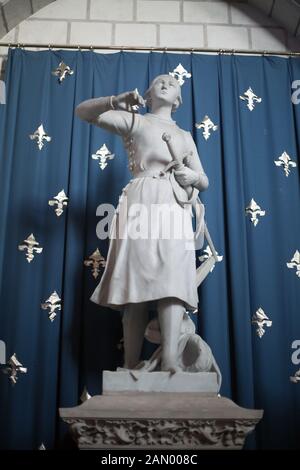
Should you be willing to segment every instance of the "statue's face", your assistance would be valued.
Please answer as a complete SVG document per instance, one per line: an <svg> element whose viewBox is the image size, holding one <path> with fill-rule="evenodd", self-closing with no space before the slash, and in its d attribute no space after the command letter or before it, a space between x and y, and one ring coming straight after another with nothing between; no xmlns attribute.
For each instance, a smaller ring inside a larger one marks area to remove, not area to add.
<svg viewBox="0 0 300 470"><path fill-rule="evenodd" d="M151 87L150 93L151 97L152 105L159 101L159 103L164 102L173 105L177 101L180 94L180 86L178 82L175 78L170 75L159 75L154 81Z"/></svg>

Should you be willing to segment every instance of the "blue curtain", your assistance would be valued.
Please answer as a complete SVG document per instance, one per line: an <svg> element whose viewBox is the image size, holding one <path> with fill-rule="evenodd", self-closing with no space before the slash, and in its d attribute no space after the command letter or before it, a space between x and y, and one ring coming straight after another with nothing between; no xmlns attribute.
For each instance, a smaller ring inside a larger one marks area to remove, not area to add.
<svg viewBox="0 0 300 470"><path fill-rule="evenodd" d="M58 408L76 406L85 385L92 395L101 393L101 371L122 365L122 353L117 347L122 337L120 314L92 304L89 299L98 281L84 262L97 248L105 258L109 241L97 239L96 226L99 221L96 210L100 203L117 204L119 194L130 178L126 156L120 138L82 122L74 116L74 108L80 102L91 97L106 96L137 88L142 94L156 75L173 71L180 63L191 75L182 86L183 104L176 113L175 118L179 126L192 132L210 182L209 189L201 196L206 208L206 221L219 255L223 257L201 287L198 323L199 332L212 348L223 374L221 394L231 398L243 407L264 409L264 416L250 444L259 448L298 448L300 440L300 384L290 380L298 368L291 360L293 340L300 339L300 278L287 265L300 245L299 163L300 109L291 99L293 81L300 78L300 60L292 58L156 53L133 53L97 54L91 51L49 51L31 52L18 49L9 51L6 82L7 101L1 135L0 181L1 185L0 240L0 339L6 342L7 358L14 353L29 372L20 374L16 386L11 386L7 376L0 374L0 446L7 449L37 449L42 441L48 449L67 446L66 428L58 417ZM52 322L41 306L55 290L60 296L62 308ZM43 249L29 264L25 252L17 249L31 233ZM272 323L260 339L252 316L261 307ZM103 171L92 157L104 143L115 156ZM69 199L62 215L58 217L48 202L63 189ZM62 60L75 72L60 83L52 73ZM265 214L258 217L256 226L244 212L253 198ZM41 124L51 140L39 150L36 141L29 138ZM195 127L207 115L217 127L206 140L202 130ZM287 177L283 167L274 164L285 151L298 166L289 166L290 173ZM248 109L249 102L241 99L250 86L258 98L253 110Z"/></svg>

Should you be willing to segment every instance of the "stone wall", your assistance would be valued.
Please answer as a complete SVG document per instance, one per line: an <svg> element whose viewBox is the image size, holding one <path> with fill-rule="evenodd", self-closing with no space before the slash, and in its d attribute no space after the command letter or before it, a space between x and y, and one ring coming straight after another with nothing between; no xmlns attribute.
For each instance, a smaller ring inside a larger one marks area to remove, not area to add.
<svg viewBox="0 0 300 470"><path fill-rule="evenodd" d="M260 50L300 50L299 41L295 35L299 28L300 8L294 5L295 10L281 9L286 5L291 5L290 0L242 0L238 1L186 0L26 0L0 0L2 4L2 19L5 24L0 31L4 31L4 26L10 30L0 41L4 42L73 45L133 46L160 47L177 47ZM16 11L8 7L13 2L24 8L20 15L24 15L35 12L17 25ZM7 48L0 48L0 57L5 58ZM283 19L284 27L277 22ZM294 35L287 32L288 28Z"/></svg>
<svg viewBox="0 0 300 470"><path fill-rule="evenodd" d="M1 41L71 44L145 46L231 48L282 50L293 48L295 41L276 21L283 17L287 27L294 31L298 28L300 10L297 6L294 15L282 8L284 1L267 0L263 1L253 0L251 4L245 0L236 2L201 0L57 0L42 8L12 29ZM41 6L48 0L40 0L33 4ZM6 13L9 23L13 25L13 18ZM252 4L258 4L259 8Z"/></svg>

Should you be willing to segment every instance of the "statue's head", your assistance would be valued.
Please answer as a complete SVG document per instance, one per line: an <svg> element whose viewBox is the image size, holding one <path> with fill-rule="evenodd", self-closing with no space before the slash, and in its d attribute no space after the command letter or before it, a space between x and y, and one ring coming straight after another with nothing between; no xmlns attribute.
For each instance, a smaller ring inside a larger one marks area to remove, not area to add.
<svg viewBox="0 0 300 470"><path fill-rule="evenodd" d="M151 109L154 103L154 102L164 104L168 103L172 105L172 112L175 112L178 107L182 104L181 88L177 80L171 75L159 75L151 82L150 86L146 92L144 97L147 101L147 106Z"/></svg>

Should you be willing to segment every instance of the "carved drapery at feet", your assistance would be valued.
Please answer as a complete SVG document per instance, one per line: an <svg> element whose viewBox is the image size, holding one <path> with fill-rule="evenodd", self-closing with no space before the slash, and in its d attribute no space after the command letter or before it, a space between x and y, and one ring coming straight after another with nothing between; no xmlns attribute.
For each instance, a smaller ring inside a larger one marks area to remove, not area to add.
<svg viewBox="0 0 300 470"><path fill-rule="evenodd" d="M89 420L69 418L63 418L69 424L72 436L79 448L127 448L142 447L153 448L176 448L239 449L243 447L247 434L254 430L258 420L193 420L163 419L140 419L136 420L124 419L95 419Z"/></svg>

